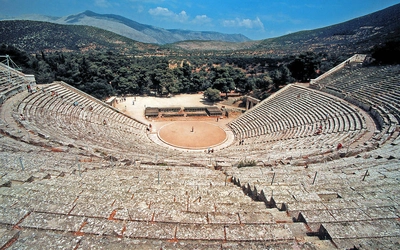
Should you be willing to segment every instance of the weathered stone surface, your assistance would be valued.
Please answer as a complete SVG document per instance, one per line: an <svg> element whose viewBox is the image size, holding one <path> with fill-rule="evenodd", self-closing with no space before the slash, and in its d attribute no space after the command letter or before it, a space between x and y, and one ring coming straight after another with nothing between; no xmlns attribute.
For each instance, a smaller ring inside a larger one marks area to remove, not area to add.
<svg viewBox="0 0 400 250"><path fill-rule="evenodd" d="M166 243L164 241L160 240L137 239L123 238L119 238L103 236L97 236L85 235L80 242L77 249L83 250L88 249L113 249L117 250L134 249L166 249L163 247Z"/></svg>
<svg viewBox="0 0 400 250"><path fill-rule="evenodd" d="M21 220L28 214L29 214L29 211L24 209L6 208L0 208L0 223L10 225L15 225Z"/></svg>
<svg viewBox="0 0 400 250"><path fill-rule="evenodd" d="M210 224L240 224L239 216L238 213L220 213L216 212L218 213L208 213L208 220Z"/></svg>
<svg viewBox="0 0 400 250"><path fill-rule="evenodd" d="M270 213L266 211L251 211L247 212L240 212L239 214L240 222L244 224L264 224L275 223L274 216Z"/></svg>
<svg viewBox="0 0 400 250"><path fill-rule="evenodd" d="M194 224L196 225L190 224L180 224L177 229L176 238L179 240L203 240L201 241L216 240L222 241L225 239L224 226L222 225Z"/></svg>
<svg viewBox="0 0 400 250"><path fill-rule="evenodd" d="M27 250L36 249L63 249L67 248L70 249L74 249L78 244L81 238L80 236L75 236L71 234L67 233L49 231L31 230L23 230L20 234L18 239L15 243L11 245L9 249Z"/></svg>
<svg viewBox="0 0 400 250"><path fill-rule="evenodd" d="M86 222L80 231L80 232L84 233L97 235L104 236L115 236L113 237L119 236L117 237L122 236L123 229L124 227L124 223L120 221L116 221L100 218L88 218Z"/></svg>
<svg viewBox="0 0 400 250"><path fill-rule="evenodd" d="M126 222L126 231L125 235L130 238L160 239L167 240L175 238L176 230L176 224L161 223L133 222Z"/></svg>
<svg viewBox="0 0 400 250"><path fill-rule="evenodd" d="M12 239L17 239L19 236L20 231L18 230L5 227L1 226L0 229L0 246L2 247L6 245L8 243L12 241L14 240Z"/></svg>
<svg viewBox="0 0 400 250"><path fill-rule="evenodd" d="M53 214L43 213L31 212L18 226L29 228L34 228L38 229L39 228L47 230L63 231L68 232L77 232L85 220L85 217L72 216L68 215Z"/></svg>

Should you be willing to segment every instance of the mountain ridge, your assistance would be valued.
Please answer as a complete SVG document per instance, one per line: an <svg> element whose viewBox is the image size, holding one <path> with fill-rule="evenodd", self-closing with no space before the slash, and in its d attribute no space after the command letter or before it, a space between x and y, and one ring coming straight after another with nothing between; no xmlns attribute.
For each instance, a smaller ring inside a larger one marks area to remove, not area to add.
<svg viewBox="0 0 400 250"><path fill-rule="evenodd" d="M256 56L267 55L279 56L296 54L308 51L312 52L337 53L349 55L356 53L368 53L375 46L379 46L389 41L400 41L400 3L388 8L344 22L321 28L301 31L278 37L255 41L237 42L231 42L204 40L197 40L192 36L188 40L162 45L157 44L153 41L146 43L136 42L124 36L109 32L103 34L106 30L98 28L94 29L82 28L91 26L75 25L58 25L47 23L38 24L33 21L29 23L16 21L7 23L0 21L0 30L2 34L0 42L11 44L31 52L46 49L53 51L65 48L82 51L82 48L89 48L86 44L96 44L104 49L109 45L111 50L125 51L135 51L149 55L161 55L179 53L178 50L189 51L214 51L219 53ZM92 13L67 16L70 22L86 20L88 22L95 19L87 19ZM113 26L127 27L122 21L117 22L113 15L103 15L102 19L114 18ZM149 39L156 39L136 30L137 34ZM175 36L186 35L187 31L177 30ZM147 25L142 25L141 30L149 30ZM79 33L89 29L92 34ZM71 39L78 42L79 46L72 44ZM63 40L57 36L72 38ZM52 17L40 17L47 20ZM97 18L97 22L102 21ZM104 26L110 22L105 22ZM29 25L34 26L29 29ZM210 31L210 35L215 34ZM202 34L206 36L207 32Z"/></svg>
<svg viewBox="0 0 400 250"><path fill-rule="evenodd" d="M87 25L107 30L126 37L139 42L148 43L153 43L162 45L187 40L213 40L231 42L243 42L252 40L241 34L226 34L218 32L208 31L196 31L176 29L165 29L145 24L140 23L122 16L113 14L99 14L88 10L81 13L62 17L57 17L38 15L27 15L17 18L12 19L14 20L19 19L37 21L43 21L60 24L75 25Z"/></svg>
<svg viewBox="0 0 400 250"><path fill-rule="evenodd" d="M374 46L381 45L391 40L400 41L400 3L390 7L362 16L347 21L316 29L298 31L282 36L255 41L245 42L237 44L193 41L184 41L175 43L171 45L177 48L188 50L201 50L205 47L215 51L219 49L228 51L247 50L252 50L254 55L284 55L301 53L305 51L322 52L337 52L347 54L362 53L366 53L371 50ZM206 42L208 46L204 46Z"/></svg>
<svg viewBox="0 0 400 250"><path fill-rule="evenodd" d="M283 50L289 45L301 50L313 48L316 52L320 48L330 48L334 50L340 49L349 50L356 52L361 52L369 50L374 46L382 43L388 40L400 40L400 3L387 8L359 17L347 21L317 29L300 31L279 37L266 39L262 40L258 48L267 49L279 49Z"/></svg>

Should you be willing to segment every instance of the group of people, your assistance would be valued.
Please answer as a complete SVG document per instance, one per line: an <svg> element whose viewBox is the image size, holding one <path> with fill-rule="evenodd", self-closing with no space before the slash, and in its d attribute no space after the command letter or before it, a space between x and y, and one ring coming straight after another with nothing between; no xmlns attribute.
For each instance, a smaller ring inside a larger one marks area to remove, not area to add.
<svg viewBox="0 0 400 250"><path fill-rule="evenodd" d="M322 132L322 125L320 125L315 133L316 135L320 135Z"/></svg>
<svg viewBox="0 0 400 250"><path fill-rule="evenodd" d="M125 102L126 101L126 97L122 96L121 98L116 98L116 100L115 100L117 104L120 103ZM134 100L135 102L136 100L136 96Z"/></svg>
<svg viewBox="0 0 400 250"><path fill-rule="evenodd" d="M147 132L151 132L152 130L152 124L149 124L149 125L146 129Z"/></svg>
<svg viewBox="0 0 400 250"><path fill-rule="evenodd" d="M126 97L122 96L123 97L117 98L115 100L116 104L124 102L126 102L127 98L126 100ZM136 100L136 97L134 97L134 99L132 100L132 104L133 106Z"/></svg>
<svg viewBox="0 0 400 250"><path fill-rule="evenodd" d="M30 84L27 84L27 89L29 93L35 93L36 92L36 88L31 86Z"/></svg>

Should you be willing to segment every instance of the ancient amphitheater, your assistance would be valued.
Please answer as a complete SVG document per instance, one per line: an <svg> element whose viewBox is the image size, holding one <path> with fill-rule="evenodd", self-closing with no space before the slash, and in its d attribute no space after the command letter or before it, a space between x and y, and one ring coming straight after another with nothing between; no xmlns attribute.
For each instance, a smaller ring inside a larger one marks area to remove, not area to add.
<svg viewBox="0 0 400 250"><path fill-rule="evenodd" d="M228 139L211 154L200 150L178 150L157 141L155 133L147 131L148 124L128 116L116 109L61 82L46 85L34 93L28 93L26 86L31 78L0 64L0 249L400 249L399 169L400 165L399 127L400 117L400 66L363 66L364 55L356 55L311 82L309 86L289 85L224 126ZM256 167L237 167L249 162L256 162Z"/></svg>

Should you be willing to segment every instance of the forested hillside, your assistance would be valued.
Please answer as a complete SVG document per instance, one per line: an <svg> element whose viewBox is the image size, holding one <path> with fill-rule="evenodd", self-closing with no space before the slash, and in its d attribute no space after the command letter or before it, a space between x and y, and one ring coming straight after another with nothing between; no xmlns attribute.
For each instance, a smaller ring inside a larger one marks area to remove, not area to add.
<svg viewBox="0 0 400 250"><path fill-rule="evenodd" d="M303 51L325 52L336 53L365 53L371 50L374 46L383 44L389 41L400 41L400 3L382 10L341 23L317 29L301 31L283 36L264 40L258 45L257 51L275 51L275 53L285 54L290 53L290 54L299 53Z"/></svg>
<svg viewBox="0 0 400 250"><path fill-rule="evenodd" d="M116 51L120 53L135 53L153 51L160 47L150 44L144 44L102 29L88 26L72 25L62 25L45 22L29 21L0 21L0 30L1 32L0 43L11 45L29 53L37 53L41 51L48 51L81 52L101 50Z"/></svg>
<svg viewBox="0 0 400 250"><path fill-rule="evenodd" d="M192 93L212 88L224 92L234 91L246 93L251 93L258 98L262 99L285 84L295 81L306 81L329 69L344 58L323 54L306 53L296 56L275 59L267 58L236 57L212 55L172 56L157 57L133 56L122 55L111 51L94 51L85 53L65 52L42 52L32 56L11 46L4 45L0 46L0 54L9 54L17 64L24 68L24 72L35 74L37 83L49 83L60 80L72 85L96 97L101 98L115 94L121 95L126 94L149 94L164 95L182 93Z"/></svg>

